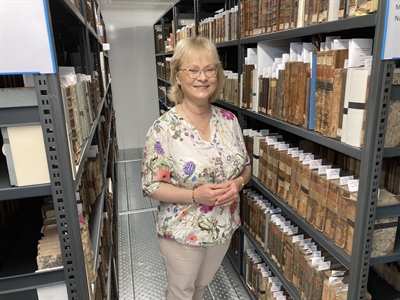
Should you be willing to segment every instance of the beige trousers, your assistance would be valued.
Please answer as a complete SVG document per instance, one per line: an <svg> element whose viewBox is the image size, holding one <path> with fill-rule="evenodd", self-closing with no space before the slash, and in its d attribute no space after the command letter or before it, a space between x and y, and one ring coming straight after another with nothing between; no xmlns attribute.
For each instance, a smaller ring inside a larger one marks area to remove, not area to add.
<svg viewBox="0 0 400 300"><path fill-rule="evenodd" d="M167 282L165 293L165 300L202 300L207 284L211 282L221 263L225 255L230 244L230 239L224 243L208 247L195 246L178 243L173 239L169 239L159 236L158 238L161 256L164 262L166 270Z"/></svg>

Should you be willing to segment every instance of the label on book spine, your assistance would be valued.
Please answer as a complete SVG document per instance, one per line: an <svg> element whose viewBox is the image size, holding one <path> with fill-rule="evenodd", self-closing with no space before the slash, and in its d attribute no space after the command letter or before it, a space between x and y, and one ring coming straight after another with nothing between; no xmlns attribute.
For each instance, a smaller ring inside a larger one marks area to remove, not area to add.
<svg viewBox="0 0 400 300"><path fill-rule="evenodd" d="M335 169L330 169L326 170L327 178L328 180L335 179L339 179L340 177L340 168L333 168Z"/></svg>
<svg viewBox="0 0 400 300"><path fill-rule="evenodd" d="M354 178L354 176L352 175L350 176L346 176L340 177L340 185L343 186L343 185L347 185L349 180L353 180Z"/></svg>
<svg viewBox="0 0 400 300"><path fill-rule="evenodd" d="M355 180L349 180L348 183L348 187L350 192L357 192L358 190L359 184L359 180L357 179Z"/></svg>

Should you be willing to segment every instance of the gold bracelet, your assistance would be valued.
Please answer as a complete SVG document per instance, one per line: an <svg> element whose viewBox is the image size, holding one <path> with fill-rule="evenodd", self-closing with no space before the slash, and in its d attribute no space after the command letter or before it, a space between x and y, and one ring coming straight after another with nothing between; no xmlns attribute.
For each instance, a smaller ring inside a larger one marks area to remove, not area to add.
<svg viewBox="0 0 400 300"><path fill-rule="evenodd" d="M192 203L196 203L195 200L195 191L193 187L192 192Z"/></svg>
<svg viewBox="0 0 400 300"><path fill-rule="evenodd" d="M242 190L244 188L245 184L245 182L242 176L237 177L243 180L242 181L242 182L240 190Z"/></svg>

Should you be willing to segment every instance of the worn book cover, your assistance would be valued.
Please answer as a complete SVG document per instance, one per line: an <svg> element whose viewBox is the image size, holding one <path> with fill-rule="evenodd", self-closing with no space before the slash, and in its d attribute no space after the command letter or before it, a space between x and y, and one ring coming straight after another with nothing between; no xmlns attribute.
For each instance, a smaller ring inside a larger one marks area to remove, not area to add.
<svg viewBox="0 0 400 300"><path fill-rule="evenodd" d="M316 78L315 106L314 125L314 131L321 132L321 124L323 115L323 111L325 103L325 77L326 55L326 51L319 51L317 54Z"/></svg>
<svg viewBox="0 0 400 300"><path fill-rule="evenodd" d="M275 110L276 100L276 95L277 79L272 77L270 79L269 89L268 106L267 115L273 117L273 114Z"/></svg>
<svg viewBox="0 0 400 300"><path fill-rule="evenodd" d="M288 119L289 123L295 124L296 120L296 111L298 92L299 74L300 66L301 62L292 62L291 69L291 75L290 96L290 102L288 114Z"/></svg>
<svg viewBox="0 0 400 300"><path fill-rule="evenodd" d="M292 84L291 83L291 67L293 63L291 62L286 62L285 65L285 73L284 86L283 95L284 93L283 100L282 119L284 122L288 122L289 117L290 103L290 96L291 98L290 89Z"/></svg>
<svg viewBox="0 0 400 300"><path fill-rule="evenodd" d="M309 197L310 182L310 178L312 170L309 167L309 165L303 165L299 168L301 168L301 177L300 199L298 205L298 213L301 217L306 218L308 201Z"/></svg>
<svg viewBox="0 0 400 300"><path fill-rule="evenodd" d="M348 57L348 49L344 50L332 50L326 51L325 56L325 75L324 73L325 89L324 91L325 95L325 101L322 112L321 121L321 133L325 136L329 136L331 117L332 113L332 109L334 106L333 101L335 96L333 92L333 87L335 75L335 70L344 67L344 62ZM335 100L341 99L336 97Z"/></svg>
<svg viewBox="0 0 400 300"><path fill-rule="evenodd" d="M285 75L285 70L278 70L278 75L276 89L276 96L275 109L272 116L279 120L282 120L283 109L284 103L284 95Z"/></svg>
<svg viewBox="0 0 400 300"><path fill-rule="evenodd" d="M327 201L326 202L324 229L324 234L329 238L333 240L335 236L335 233L338 215L338 204L340 192L340 179L332 179L334 180L329 180L328 185Z"/></svg>

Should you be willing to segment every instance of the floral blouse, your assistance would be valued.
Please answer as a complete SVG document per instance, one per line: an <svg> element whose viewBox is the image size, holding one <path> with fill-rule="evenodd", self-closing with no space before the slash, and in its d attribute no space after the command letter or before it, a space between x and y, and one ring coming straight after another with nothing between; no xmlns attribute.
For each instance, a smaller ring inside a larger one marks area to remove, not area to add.
<svg viewBox="0 0 400 300"><path fill-rule="evenodd" d="M181 117L174 107L158 119L157 119L147 133L144 146L142 166L142 187L145 195L150 195L165 182L184 188L189 189L198 187L205 183L212 183L221 184L228 180L237 178L245 165L249 163L249 159L242 136L241 129L234 114L218 107L211 106L212 116L210 120L211 142L206 141L201 138L196 128ZM193 245L207 246L222 243L229 239L240 224L238 199L235 203L228 207L206 206L198 203L190 204L183 204L160 202L158 209L157 232L164 237L174 239L178 242Z"/></svg>

